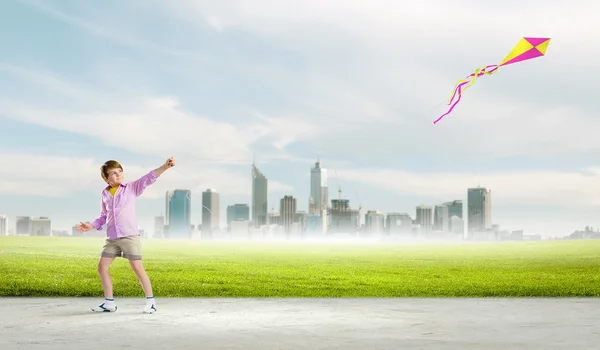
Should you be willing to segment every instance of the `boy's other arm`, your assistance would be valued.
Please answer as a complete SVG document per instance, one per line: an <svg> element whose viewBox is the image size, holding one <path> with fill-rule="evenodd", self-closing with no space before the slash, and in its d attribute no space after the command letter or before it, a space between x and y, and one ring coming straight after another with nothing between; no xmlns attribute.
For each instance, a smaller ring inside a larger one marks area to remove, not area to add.
<svg viewBox="0 0 600 350"><path fill-rule="evenodd" d="M94 220L91 224L93 225L96 230L101 230L102 226L106 223L107 215L107 211L103 201L102 199L101 206L101 213L99 217Z"/></svg>

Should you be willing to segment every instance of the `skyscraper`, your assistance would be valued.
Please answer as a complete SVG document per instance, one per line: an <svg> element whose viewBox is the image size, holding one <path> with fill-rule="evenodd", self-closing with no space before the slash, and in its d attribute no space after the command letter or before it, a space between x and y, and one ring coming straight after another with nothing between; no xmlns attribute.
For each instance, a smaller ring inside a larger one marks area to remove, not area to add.
<svg viewBox="0 0 600 350"><path fill-rule="evenodd" d="M310 186L309 207L309 214L318 215L322 215L323 210L326 209L328 202L328 194L327 173L327 169L321 168L320 159L315 164L314 168L311 168Z"/></svg>
<svg viewBox="0 0 600 350"><path fill-rule="evenodd" d="M491 211L491 191L481 187L469 188L467 196L468 204L468 228L469 232L481 232L492 228Z"/></svg>
<svg viewBox="0 0 600 350"><path fill-rule="evenodd" d="M177 239L191 239L191 190L177 189L176 190L167 192L167 217L169 218L168 227L168 238Z"/></svg>
<svg viewBox="0 0 600 350"><path fill-rule="evenodd" d="M212 232L220 229L219 221L220 217L220 200L219 193L214 189L208 189L202 193L202 238L212 238Z"/></svg>
<svg viewBox="0 0 600 350"><path fill-rule="evenodd" d="M440 231L449 232L449 221L450 223L448 206L447 202L439 205L435 205L434 210L434 220L433 231Z"/></svg>
<svg viewBox="0 0 600 350"><path fill-rule="evenodd" d="M254 163L252 167L252 218L254 227L257 228L267 224L268 204L268 180L260 171Z"/></svg>
<svg viewBox="0 0 600 350"><path fill-rule="evenodd" d="M416 222L420 227L420 236L424 237L428 237L431 233L432 229L433 217L433 208L430 206L421 205L416 207Z"/></svg>
<svg viewBox="0 0 600 350"><path fill-rule="evenodd" d="M169 211L170 201L173 195L173 191L166 191L165 202L165 213L164 224L167 225L169 224Z"/></svg>
<svg viewBox="0 0 600 350"><path fill-rule="evenodd" d="M295 198L290 195L285 195L280 201L280 215L283 227L286 235L289 235L291 231L291 227L294 221L297 210L297 202Z"/></svg>

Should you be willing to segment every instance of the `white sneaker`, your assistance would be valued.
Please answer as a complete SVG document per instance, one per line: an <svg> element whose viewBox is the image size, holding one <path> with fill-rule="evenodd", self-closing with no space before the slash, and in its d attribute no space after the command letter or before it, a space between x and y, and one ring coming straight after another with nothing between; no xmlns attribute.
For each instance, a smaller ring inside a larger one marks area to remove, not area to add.
<svg viewBox="0 0 600 350"><path fill-rule="evenodd" d="M115 303L114 302L110 303L105 302L101 304L101 305L93 307L92 310L92 311L97 312L113 312L117 311L117 307Z"/></svg>
<svg viewBox="0 0 600 350"><path fill-rule="evenodd" d="M143 313L148 314L152 314L156 312L157 310L156 306L153 302L152 304L147 304L144 309L143 312Z"/></svg>

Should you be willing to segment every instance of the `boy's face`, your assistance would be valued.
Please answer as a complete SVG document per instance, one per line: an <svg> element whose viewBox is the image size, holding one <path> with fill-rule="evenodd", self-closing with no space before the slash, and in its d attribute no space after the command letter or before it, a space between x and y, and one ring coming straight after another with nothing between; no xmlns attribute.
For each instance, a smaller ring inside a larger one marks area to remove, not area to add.
<svg viewBox="0 0 600 350"><path fill-rule="evenodd" d="M118 186L122 183L123 179L123 171L119 168L115 168L117 169L108 169L107 172L108 177L107 177L105 181L111 186L114 187Z"/></svg>

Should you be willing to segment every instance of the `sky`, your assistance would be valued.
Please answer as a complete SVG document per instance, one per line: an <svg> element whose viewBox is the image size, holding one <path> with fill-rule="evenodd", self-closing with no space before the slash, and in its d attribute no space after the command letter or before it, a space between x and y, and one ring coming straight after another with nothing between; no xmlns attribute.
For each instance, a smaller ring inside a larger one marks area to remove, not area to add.
<svg viewBox="0 0 600 350"><path fill-rule="evenodd" d="M180 188L192 190L192 224L201 223L201 192L210 187L221 193L221 219L224 223L227 204L250 203L252 160L269 179L269 207L278 210L279 199L288 194L297 198L299 210L307 210L311 168L318 158L328 171L330 198L348 198L352 207L385 212L407 212L414 218L416 205L433 205L466 197L468 187L482 186L492 190L492 222L506 229L524 229L526 233L564 236L587 225L600 227L600 122L597 109L600 49L594 43L600 24L593 15L600 12L600 3L589 0L560 1L506 0L500 4L473 0L357 1L183 0L30 1L6 0L0 4L0 214L7 214L14 230L14 215L50 216L54 229L69 229L80 221L91 221L100 214L100 193L105 186L98 169L105 160L115 159L122 163L129 182L175 157L178 165L161 176L137 201L140 226L153 231L153 216L164 214L166 190ZM448 108L445 104L455 84L481 66L499 63L523 36L552 38L546 56L501 68L496 74L478 79L451 114L432 124Z"/></svg>

